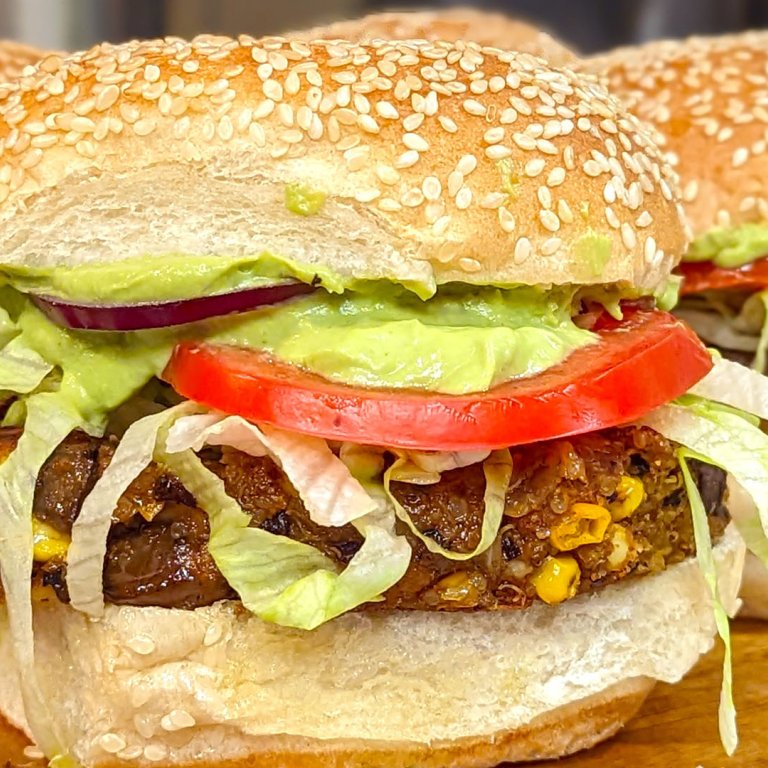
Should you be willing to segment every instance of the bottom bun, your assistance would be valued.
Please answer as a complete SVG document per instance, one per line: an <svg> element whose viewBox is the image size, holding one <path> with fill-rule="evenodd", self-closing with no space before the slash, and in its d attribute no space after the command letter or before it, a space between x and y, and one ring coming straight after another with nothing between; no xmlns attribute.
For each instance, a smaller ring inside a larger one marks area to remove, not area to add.
<svg viewBox="0 0 768 768"><path fill-rule="evenodd" d="M743 604L739 616L747 618L754 618L768 620L768 570L756 556L750 553L746 557L741 593Z"/></svg>
<svg viewBox="0 0 768 768"><path fill-rule="evenodd" d="M285 736L263 736L256 748L246 757L218 761L186 762L185 766L215 765L219 768L311 768L373 767L380 768L441 768L459 766L463 768L485 768L504 762L554 759L588 748L614 735L635 715L656 683L646 678L636 678L621 682L600 693L561 707L537 718L528 725L510 732L500 732L484 737L458 739L452 742L429 745L407 743L377 743L351 739L324 741ZM0 745L4 745L6 737L14 745L24 736L5 721L0 721ZM23 757L28 762L29 750L25 756L20 746L16 748L16 756L4 754L0 746L0 757L14 764ZM124 757L100 762L100 766L126 766ZM170 755L166 765L181 766Z"/></svg>
<svg viewBox="0 0 768 768"><path fill-rule="evenodd" d="M655 681L677 682L712 645L715 628L708 590L695 561L687 561L659 574L622 582L555 607L539 604L520 612L441 613L401 612L348 614L310 633L276 627L258 620L232 602L190 612L110 606L103 620L94 623L58 602L35 607L35 633L39 683L72 755L86 768L130 764L178 766L336 768L435 766L482 768L501 762L557 757L588 747L616 732L637 709ZM728 608L735 608L744 552L742 541L730 528L714 552L721 572L720 595ZM12 724L25 728L15 669L9 666L0 675L2 711ZM12 658L4 619L0 629L0 660Z"/></svg>

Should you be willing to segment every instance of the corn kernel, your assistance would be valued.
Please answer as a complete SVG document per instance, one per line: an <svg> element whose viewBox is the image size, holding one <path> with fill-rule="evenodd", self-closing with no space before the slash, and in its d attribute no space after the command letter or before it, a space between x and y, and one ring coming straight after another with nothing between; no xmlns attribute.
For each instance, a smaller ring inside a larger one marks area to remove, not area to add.
<svg viewBox="0 0 768 768"><path fill-rule="evenodd" d="M464 571L457 571L443 578L435 585L435 589L440 599L449 602L460 603L467 606L472 606L478 603L487 586L485 578L481 573Z"/></svg>
<svg viewBox="0 0 768 768"><path fill-rule="evenodd" d="M70 541L68 537L54 529L50 526L38 520L33 518L32 524L33 528L33 557L35 561L42 562L46 562L54 558L66 556Z"/></svg>
<svg viewBox="0 0 768 768"><path fill-rule="evenodd" d="M625 519L635 512L645 499L646 494L642 481L637 478L627 476L623 476L619 481L616 490L616 500L609 505L612 519L615 522Z"/></svg>
<svg viewBox="0 0 768 768"><path fill-rule="evenodd" d="M580 568L575 558L568 556L559 556L555 557L548 557L530 579L538 596L545 602L549 604L557 604L575 596L580 582Z"/></svg>
<svg viewBox="0 0 768 768"><path fill-rule="evenodd" d="M611 514L607 509L598 505L586 503L577 503L572 505L560 523L551 530L550 540L555 547L562 551L569 551L585 544L594 544L602 541L606 530L611 520Z"/></svg>

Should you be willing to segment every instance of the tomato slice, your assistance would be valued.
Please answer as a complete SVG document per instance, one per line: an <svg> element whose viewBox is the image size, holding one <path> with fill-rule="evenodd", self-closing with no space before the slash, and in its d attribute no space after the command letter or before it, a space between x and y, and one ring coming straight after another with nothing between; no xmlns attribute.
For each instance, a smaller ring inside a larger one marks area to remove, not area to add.
<svg viewBox="0 0 768 768"><path fill-rule="evenodd" d="M739 289L755 291L768 287L768 256L738 268L724 268L716 266L710 262L696 262L680 263L679 269L684 278L681 288L681 296L710 290L727 289Z"/></svg>
<svg viewBox="0 0 768 768"><path fill-rule="evenodd" d="M607 320L598 325L599 342L573 352L564 362L534 377L513 380L486 392L459 396L408 390L368 390L335 383L276 360L259 351L187 342L177 346L163 376L181 395L215 409L289 430L330 439L422 450L459 450L504 447L586 432L629 422L684 393L713 367L705 347L684 323L668 313L656 311L629 312L622 322Z"/></svg>

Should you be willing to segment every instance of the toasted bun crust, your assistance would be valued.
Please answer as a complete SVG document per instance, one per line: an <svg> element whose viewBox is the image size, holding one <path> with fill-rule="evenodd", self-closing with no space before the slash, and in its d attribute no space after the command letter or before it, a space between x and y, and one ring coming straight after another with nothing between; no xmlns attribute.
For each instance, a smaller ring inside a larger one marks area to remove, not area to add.
<svg viewBox="0 0 768 768"><path fill-rule="evenodd" d="M69 58L47 57L32 75L0 90L0 180L0 243L5 263L32 266L78 263L163 253L250 255L266 250L309 264L321 264L353 277L446 282L557 284L625 281L649 292L664 283L686 240L669 170L639 123L589 76L556 69L529 55L483 49L471 43L380 42L369 47L343 42L306 44L302 41L199 38L191 43L175 40L100 46ZM327 192L329 198L318 215L302 217L285 209L285 187L293 181ZM595 254L595 236L604 246Z"/></svg>
<svg viewBox="0 0 768 768"><path fill-rule="evenodd" d="M739 616L747 618L756 618L768 620L768 570L753 554L748 553L746 560L741 592L743 603Z"/></svg>
<svg viewBox="0 0 768 768"><path fill-rule="evenodd" d="M521 612L348 614L310 633L271 626L227 602L193 612L112 606L102 622L93 622L57 602L35 608L36 654L40 684L74 757L86 768L145 762L178 766L300 766L304 768L442 766L485 768L503 761L553 757L587 747L615 732L635 711L655 680L678 681L711 646L715 630L706 584L695 562L689 560L660 574L622 582L591 596L581 596L554 608L541 604ZM731 529L714 551L721 570L721 598L734 610L745 548ZM6 631L0 625L0 700L3 714L14 726L26 727Z"/></svg>
<svg viewBox="0 0 768 768"><path fill-rule="evenodd" d="M6 82L18 78L27 66L35 63L45 55L44 51L34 47L8 40L0 40L0 82Z"/></svg>
<svg viewBox="0 0 768 768"><path fill-rule="evenodd" d="M620 49L588 61L587 67L604 77L611 91L621 97L632 111L657 129L668 158L680 175L685 208L695 236L712 228L768 220L768 162L766 125L768 118L765 95L768 84L768 32L760 31L728 36L657 42L637 47Z"/></svg>
<svg viewBox="0 0 768 768"><path fill-rule="evenodd" d="M263 737L251 755L222 761L190 762L183 764L171 761L164 764L194 768L254 768L314 768L372 766L379 768L444 768L449 765L464 768L486 768L504 762L552 759L586 749L614 735L635 715L654 686L655 682L642 677L619 683L602 692L563 706L537 718L531 724L511 732L502 732L479 738L459 739L449 744L420 745L406 742L381 745L353 739L339 739L324 741L283 736ZM23 735L0 717L0 758L22 760L26 763L36 754L34 748L23 750ZM99 763L103 768L126 768L126 758L112 758ZM7 740L7 754L2 752Z"/></svg>
<svg viewBox="0 0 768 768"><path fill-rule="evenodd" d="M466 7L459 7L436 11L405 11L370 14L360 18L345 20L289 34L305 40L326 39L343 39L366 43L374 40L415 39L454 41L458 40L473 41L482 45L528 53L545 58L553 65L564 65L572 62L577 58L575 53L547 33L524 21L511 18L505 14L489 12Z"/></svg>

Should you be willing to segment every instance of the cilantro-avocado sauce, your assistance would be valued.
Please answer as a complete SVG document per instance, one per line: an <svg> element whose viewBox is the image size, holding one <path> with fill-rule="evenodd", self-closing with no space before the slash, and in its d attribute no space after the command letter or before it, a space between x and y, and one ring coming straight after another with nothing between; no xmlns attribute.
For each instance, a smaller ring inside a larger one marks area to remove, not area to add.
<svg viewBox="0 0 768 768"><path fill-rule="evenodd" d="M51 323L30 302L9 288L2 290L3 306L9 307L28 345L63 372L62 382L83 413L105 412L115 407L163 369L175 344L181 340L196 340L264 349L284 360L316 372L332 380L365 387L418 388L453 394L485 390L506 379L534 374L552 366L594 339L592 334L575 326L570 318L574 289L547 291L529 287L506 289L444 285L433 298L425 302L404 288L387 284L368 291L348 291L340 296L321 290L285 303L243 314L174 328L123 333L66 330Z"/></svg>
<svg viewBox="0 0 768 768"><path fill-rule="evenodd" d="M735 268L743 266L768 255L768 223L747 223L735 227L719 228L713 229L695 239L682 259L688 262L710 261L721 268Z"/></svg>

